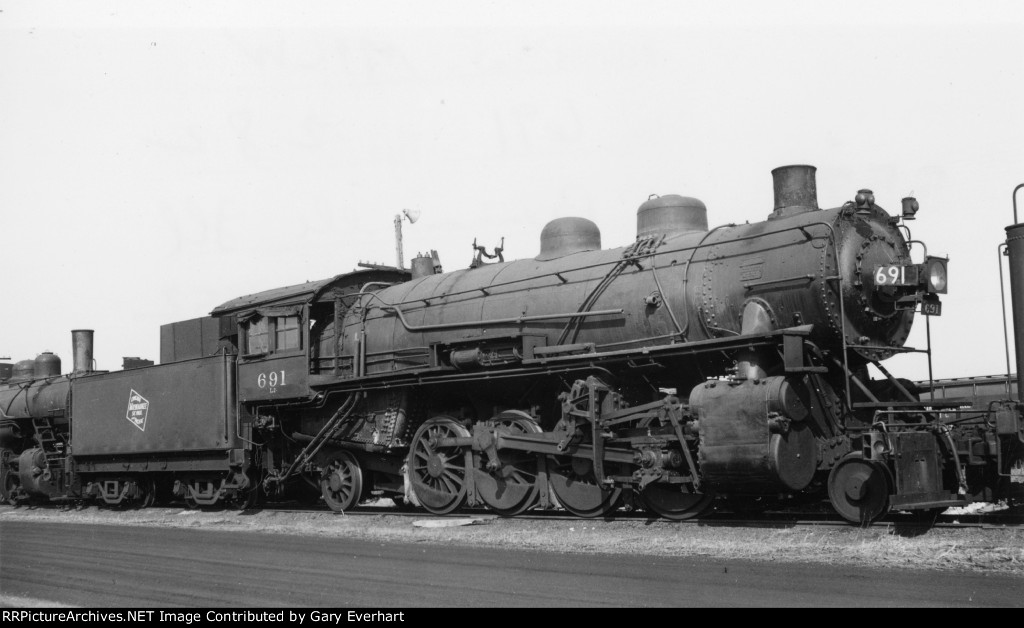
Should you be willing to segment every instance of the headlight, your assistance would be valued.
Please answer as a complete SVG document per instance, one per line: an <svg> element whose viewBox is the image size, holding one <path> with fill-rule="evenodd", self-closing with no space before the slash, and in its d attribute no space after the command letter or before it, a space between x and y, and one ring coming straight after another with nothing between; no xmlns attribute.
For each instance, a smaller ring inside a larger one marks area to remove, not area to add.
<svg viewBox="0 0 1024 628"><path fill-rule="evenodd" d="M947 291L948 278L947 280L947 264L948 260L936 257L928 257L924 264L924 274L926 281L925 283L927 292L945 294Z"/></svg>

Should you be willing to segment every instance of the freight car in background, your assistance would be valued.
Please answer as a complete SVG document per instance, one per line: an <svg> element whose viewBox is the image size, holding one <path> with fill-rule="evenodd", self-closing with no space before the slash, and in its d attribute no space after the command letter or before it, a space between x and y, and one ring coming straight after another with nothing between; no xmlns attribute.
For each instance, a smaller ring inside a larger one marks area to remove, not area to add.
<svg viewBox="0 0 1024 628"><path fill-rule="evenodd" d="M111 373L94 373L84 355L68 376L43 355L0 387L0 440L4 494L10 499L102 500L106 504L148 504L163 494L174 494L193 505L251 505L259 496L321 496L333 510L353 509L370 493L389 495L438 514L480 504L506 516L556 506L585 517L607 515L624 504L675 520L699 516L720 499L749 508L827 500L849 522L867 523L894 509L928 513L978 500L1018 498L1024 483L1024 420L1017 396L1003 395L978 412L962 400L920 398L913 384L890 374L882 362L896 353L932 351L904 346L915 319L941 314L940 295L947 292L947 259L925 255L906 227L919 207L908 197L894 216L878 205L871 190L860 189L853 200L827 210L818 208L814 167L790 166L773 170L775 205L765 221L709 228L704 203L682 196L653 197L639 207L636 238L624 246L604 250L597 225L583 218L558 218L544 228L537 257L491 264L482 246L469 268L443 274L435 257L417 257L411 268L376 267L233 299L201 319L166 325L161 330L161 364ZM1017 225L1008 238L1015 311L1024 311L1024 253L1014 245Z"/></svg>
<svg viewBox="0 0 1024 628"><path fill-rule="evenodd" d="M968 406L975 409L986 410L990 403L1018 398L1016 374L1007 375L996 375L956 378L936 379L930 382L926 380L916 383L922 400L961 400Z"/></svg>

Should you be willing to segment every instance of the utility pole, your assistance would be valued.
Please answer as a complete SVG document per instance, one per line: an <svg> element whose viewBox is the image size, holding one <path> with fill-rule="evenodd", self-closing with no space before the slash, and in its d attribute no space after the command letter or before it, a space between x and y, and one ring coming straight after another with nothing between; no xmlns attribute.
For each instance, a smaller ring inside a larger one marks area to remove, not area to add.
<svg viewBox="0 0 1024 628"><path fill-rule="evenodd" d="M402 222L403 218L408 220L413 225L419 218L422 213L418 210L403 209L401 213L395 215L394 220L396 247L397 268L404 269L403 243L402 240Z"/></svg>

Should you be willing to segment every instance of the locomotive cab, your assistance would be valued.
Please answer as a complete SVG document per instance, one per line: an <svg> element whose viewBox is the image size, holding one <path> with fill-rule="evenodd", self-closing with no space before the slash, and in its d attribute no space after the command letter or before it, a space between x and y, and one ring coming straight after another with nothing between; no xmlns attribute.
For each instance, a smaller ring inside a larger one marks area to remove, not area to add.
<svg viewBox="0 0 1024 628"><path fill-rule="evenodd" d="M298 398L308 396L306 349L308 345L308 328L303 322L309 318L307 299L323 282L309 282L301 285L277 289L235 299L216 308L210 315L223 319L232 315L236 319L238 339L238 398L240 402L259 400Z"/></svg>
<svg viewBox="0 0 1024 628"><path fill-rule="evenodd" d="M398 269L372 269L244 296L225 303L212 310L211 315L223 320L232 316L237 322L238 348L238 400L243 403L247 402L310 399L316 394L311 388L310 375L332 378L350 376L355 366L351 359L346 360L340 355L345 338L335 332L355 296L369 287L398 283L409 280L409 271Z"/></svg>

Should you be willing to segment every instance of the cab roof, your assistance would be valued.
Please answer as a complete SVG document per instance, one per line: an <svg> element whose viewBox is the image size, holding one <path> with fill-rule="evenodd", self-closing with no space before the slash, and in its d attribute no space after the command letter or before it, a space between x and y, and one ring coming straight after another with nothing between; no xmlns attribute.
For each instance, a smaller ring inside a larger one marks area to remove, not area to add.
<svg viewBox="0 0 1024 628"><path fill-rule="evenodd" d="M339 275L330 278L289 286L276 288L235 298L216 307L211 311L211 315L217 317L228 315L235 315L261 308L270 307L303 305L316 299L321 294L334 287L344 288L364 284L371 281L398 282L407 281L410 277L410 271L396 268L372 268Z"/></svg>

